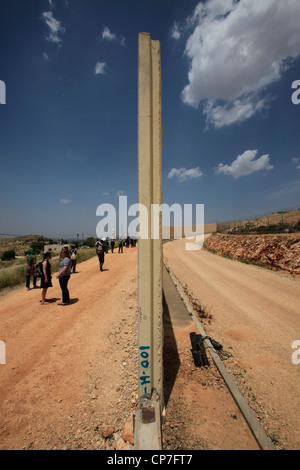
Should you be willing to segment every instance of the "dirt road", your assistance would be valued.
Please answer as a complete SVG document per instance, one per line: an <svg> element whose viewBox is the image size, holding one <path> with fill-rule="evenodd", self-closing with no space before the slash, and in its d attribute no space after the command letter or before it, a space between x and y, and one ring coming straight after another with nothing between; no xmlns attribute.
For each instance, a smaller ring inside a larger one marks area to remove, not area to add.
<svg viewBox="0 0 300 470"><path fill-rule="evenodd" d="M136 324L137 320L137 248L128 248L121 254L115 253L106 255L104 272L100 272L97 257L76 266L79 272L72 275L69 284L72 303L66 307L57 305L61 298L61 292L57 278L53 277L53 287L48 290L49 305L40 305L41 289L26 291L25 287L19 288L0 299L0 340L6 343L6 365L0 365L0 449L106 449L109 443L103 437L103 432L109 424L116 440L119 439L119 447L131 448L131 444L120 439L125 424L135 408L137 401L137 366L136 362L137 340Z"/></svg>
<svg viewBox="0 0 300 470"><path fill-rule="evenodd" d="M71 276L69 285L72 302L67 307L57 305L62 296L57 278L53 277L53 287L48 291L49 305L40 305L41 293L39 289L27 292L24 286L0 297L0 340L6 343L6 365L0 365L0 449L117 449L132 449L132 438L126 424L137 409L137 248L125 248L123 254L108 254L105 259L105 272L100 272L97 257L78 265L78 273ZM212 322L204 325L207 333L222 343L234 356L226 363L250 400L266 429L278 443L279 448L299 448L297 429L299 419L298 392L300 367L291 364L291 342L300 337L297 303L299 299L299 283L268 272L226 260L205 252L185 252L180 240L164 245L165 256L171 268L183 284L188 284L190 292L208 306L212 315ZM171 321L169 317L179 305L172 293L165 306L165 335L164 354L166 413L167 420L163 430L163 444L165 449L257 449L257 445L214 366L200 370L194 367L190 349L189 332L196 330L190 319ZM277 307L282 300L284 307Z"/></svg>
<svg viewBox="0 0 300 470"><path fill-rule="evenodd" d="M69 284L72 303L65 307L56 305L60 300L61 292L55 276L48 297L52 302L48 305L40 305L41 293L40 289L28 291L23 286L0 298L0 339L6 343L6 365L0 365L0 449L64 449L131 450L133 446L131 418L137 409L138 366L137 361L137 248L124 249L124 254L108 254L105 259L105 272L99 272L98 258L94 258L78 265L78 273L71 276ZM188 449L258 449L257 444L213 365L200 371L194 365L190 349L189 333L196 328L190 318L179 311L182 303L168 287L169 296L164 303L164 323L165 331L164 352L166 420L163 431L163 448L167 450ZM164 287L172 282L164 270ZM174 321L173 313L180 313Z"/></svg>
<svg viewBox="0 0 300 470"><path fill-rule="evenodd" d="M300 280L263 269L223 258L203 250L197 251L185 251L184 241L176 240L164 245L164 257L173 274L181 284L212 318L204 320L204 328L208 336L220 342L233 356L225 364L260 419L267 433L279 448L298 449L300 445L299 426L300 411L299 402L300 366L292 363L292 343L300 338Z"/></svg>

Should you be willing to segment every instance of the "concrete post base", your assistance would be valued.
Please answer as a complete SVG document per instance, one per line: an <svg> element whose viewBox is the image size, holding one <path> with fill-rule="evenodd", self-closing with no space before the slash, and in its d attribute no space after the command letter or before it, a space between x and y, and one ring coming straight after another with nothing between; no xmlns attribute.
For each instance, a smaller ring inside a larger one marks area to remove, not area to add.
<svg viewBox="0 0 300 470"><path fill-rule="evenodd" d="M135 441L134 450L162 450L161 420L160 400L155 391L150 399L142 399L136 415L135 426Z"/></svg>

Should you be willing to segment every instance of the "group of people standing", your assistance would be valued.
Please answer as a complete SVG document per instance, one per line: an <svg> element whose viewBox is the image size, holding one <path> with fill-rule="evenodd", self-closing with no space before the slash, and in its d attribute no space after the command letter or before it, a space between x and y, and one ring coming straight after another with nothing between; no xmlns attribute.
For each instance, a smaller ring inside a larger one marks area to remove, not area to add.
<svg viewBox="0 0 300 470"><path fill-rule="evenodd" d="M71 263L77 259L72 259L72 248L69 252L69 247L64 247L60 254L60 264L59 271L57 275L62 293L62 300L57 305L67 305L70 301L68 286L72 268L73 268L73 272L76 272L76 262ZM52 284L51 265L50 261L52 257L52 252L50 250L44 254L40 267L41 271L41 279L42 297L41 304L44 305L50 302L46 299L47 289L53 286ZM28 291L30 288L30 277L33 276L33 287L37 289L36 282L37 277L35 276L36 264L36 258L32 249L30 248L26 257L27 261L26 272L26 286Z"/></svg>
<svg viewBox="0 0 300 470"><path fill-rule="evenodd" d="M108 253L109 245L109 244L108 240L104 239L100 240L101 239L98 239L95 244L96 252L98 256L100 268L100 271L103 271L104 259L106 253ZM128 238L125 241L120 239L118 242L118 253L123 253L123 246L130 247L128 246L135 247L136 245L136 240ZM111 240L111 253L115 252L114 251L115 244L115 240Z"/></svg>
<svg viewBox="0 0 300 470"><path fill-rule="evenodd" d="M76 263L78 255L77 251L73 245L70 250L66 245L61 251L60 256L60 264L59 271L56 277L59 281L62 293L62 300L57 305L67 305L70 301L68 286L71 272L76 273ZM52 287L51 265L50 261L52 257L52 252L48 251L43 255L43 260L40 264L40 273L42 293L42 306L50 302L46 298L48 288ZM30 279L33 275L33 288L37 288L36 283L37 280L36 271L37 266L36 257L32 248L30 248L27 253L26 258L27 262L26 269L26 286L27 290L30 290ZM108 242L105 240L100 240L98 239L95 246L99 261L101 271L103 271L104 259L105 253L108 253ZM132 247L136 246L136 240L125 239L125 241L119 240L119 253L123 253L123 245ZM113 254L115 244L114 239L111 242L111 251Z"/></svg>

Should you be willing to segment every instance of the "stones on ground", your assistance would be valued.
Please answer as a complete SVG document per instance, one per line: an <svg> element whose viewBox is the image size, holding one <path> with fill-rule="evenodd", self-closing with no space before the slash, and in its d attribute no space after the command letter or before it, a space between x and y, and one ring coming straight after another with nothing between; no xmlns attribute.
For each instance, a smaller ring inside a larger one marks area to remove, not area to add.
<svg viewBox="0 0 300 470"><path fill-rule="evenodd" d="M300 275L300 243L299 234L258 235L240 235L218 234L212 234L205 242L205 248L212 250L218 254L228 256L231 258L240 260L259 265L277 269L295 275Z"/></svg>
<svg viewBox="0 0 300 470"><path fill-rule="evenodd" d="M115 429L113 425L108 425L104 427L102 431L102 434L104 438L109 438L115 431Z"/></svg>

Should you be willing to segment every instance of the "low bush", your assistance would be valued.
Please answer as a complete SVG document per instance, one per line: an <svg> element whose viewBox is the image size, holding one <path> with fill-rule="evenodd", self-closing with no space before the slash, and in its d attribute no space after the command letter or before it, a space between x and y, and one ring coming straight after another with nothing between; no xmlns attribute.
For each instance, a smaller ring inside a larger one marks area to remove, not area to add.
<svg viewBox="0 0 300 470"><path fill-rule="evenodd" d="M6 251L2 254L1 259L3 261L14 259L15 259L15 251L13 250L8 250Z"/></svg>

